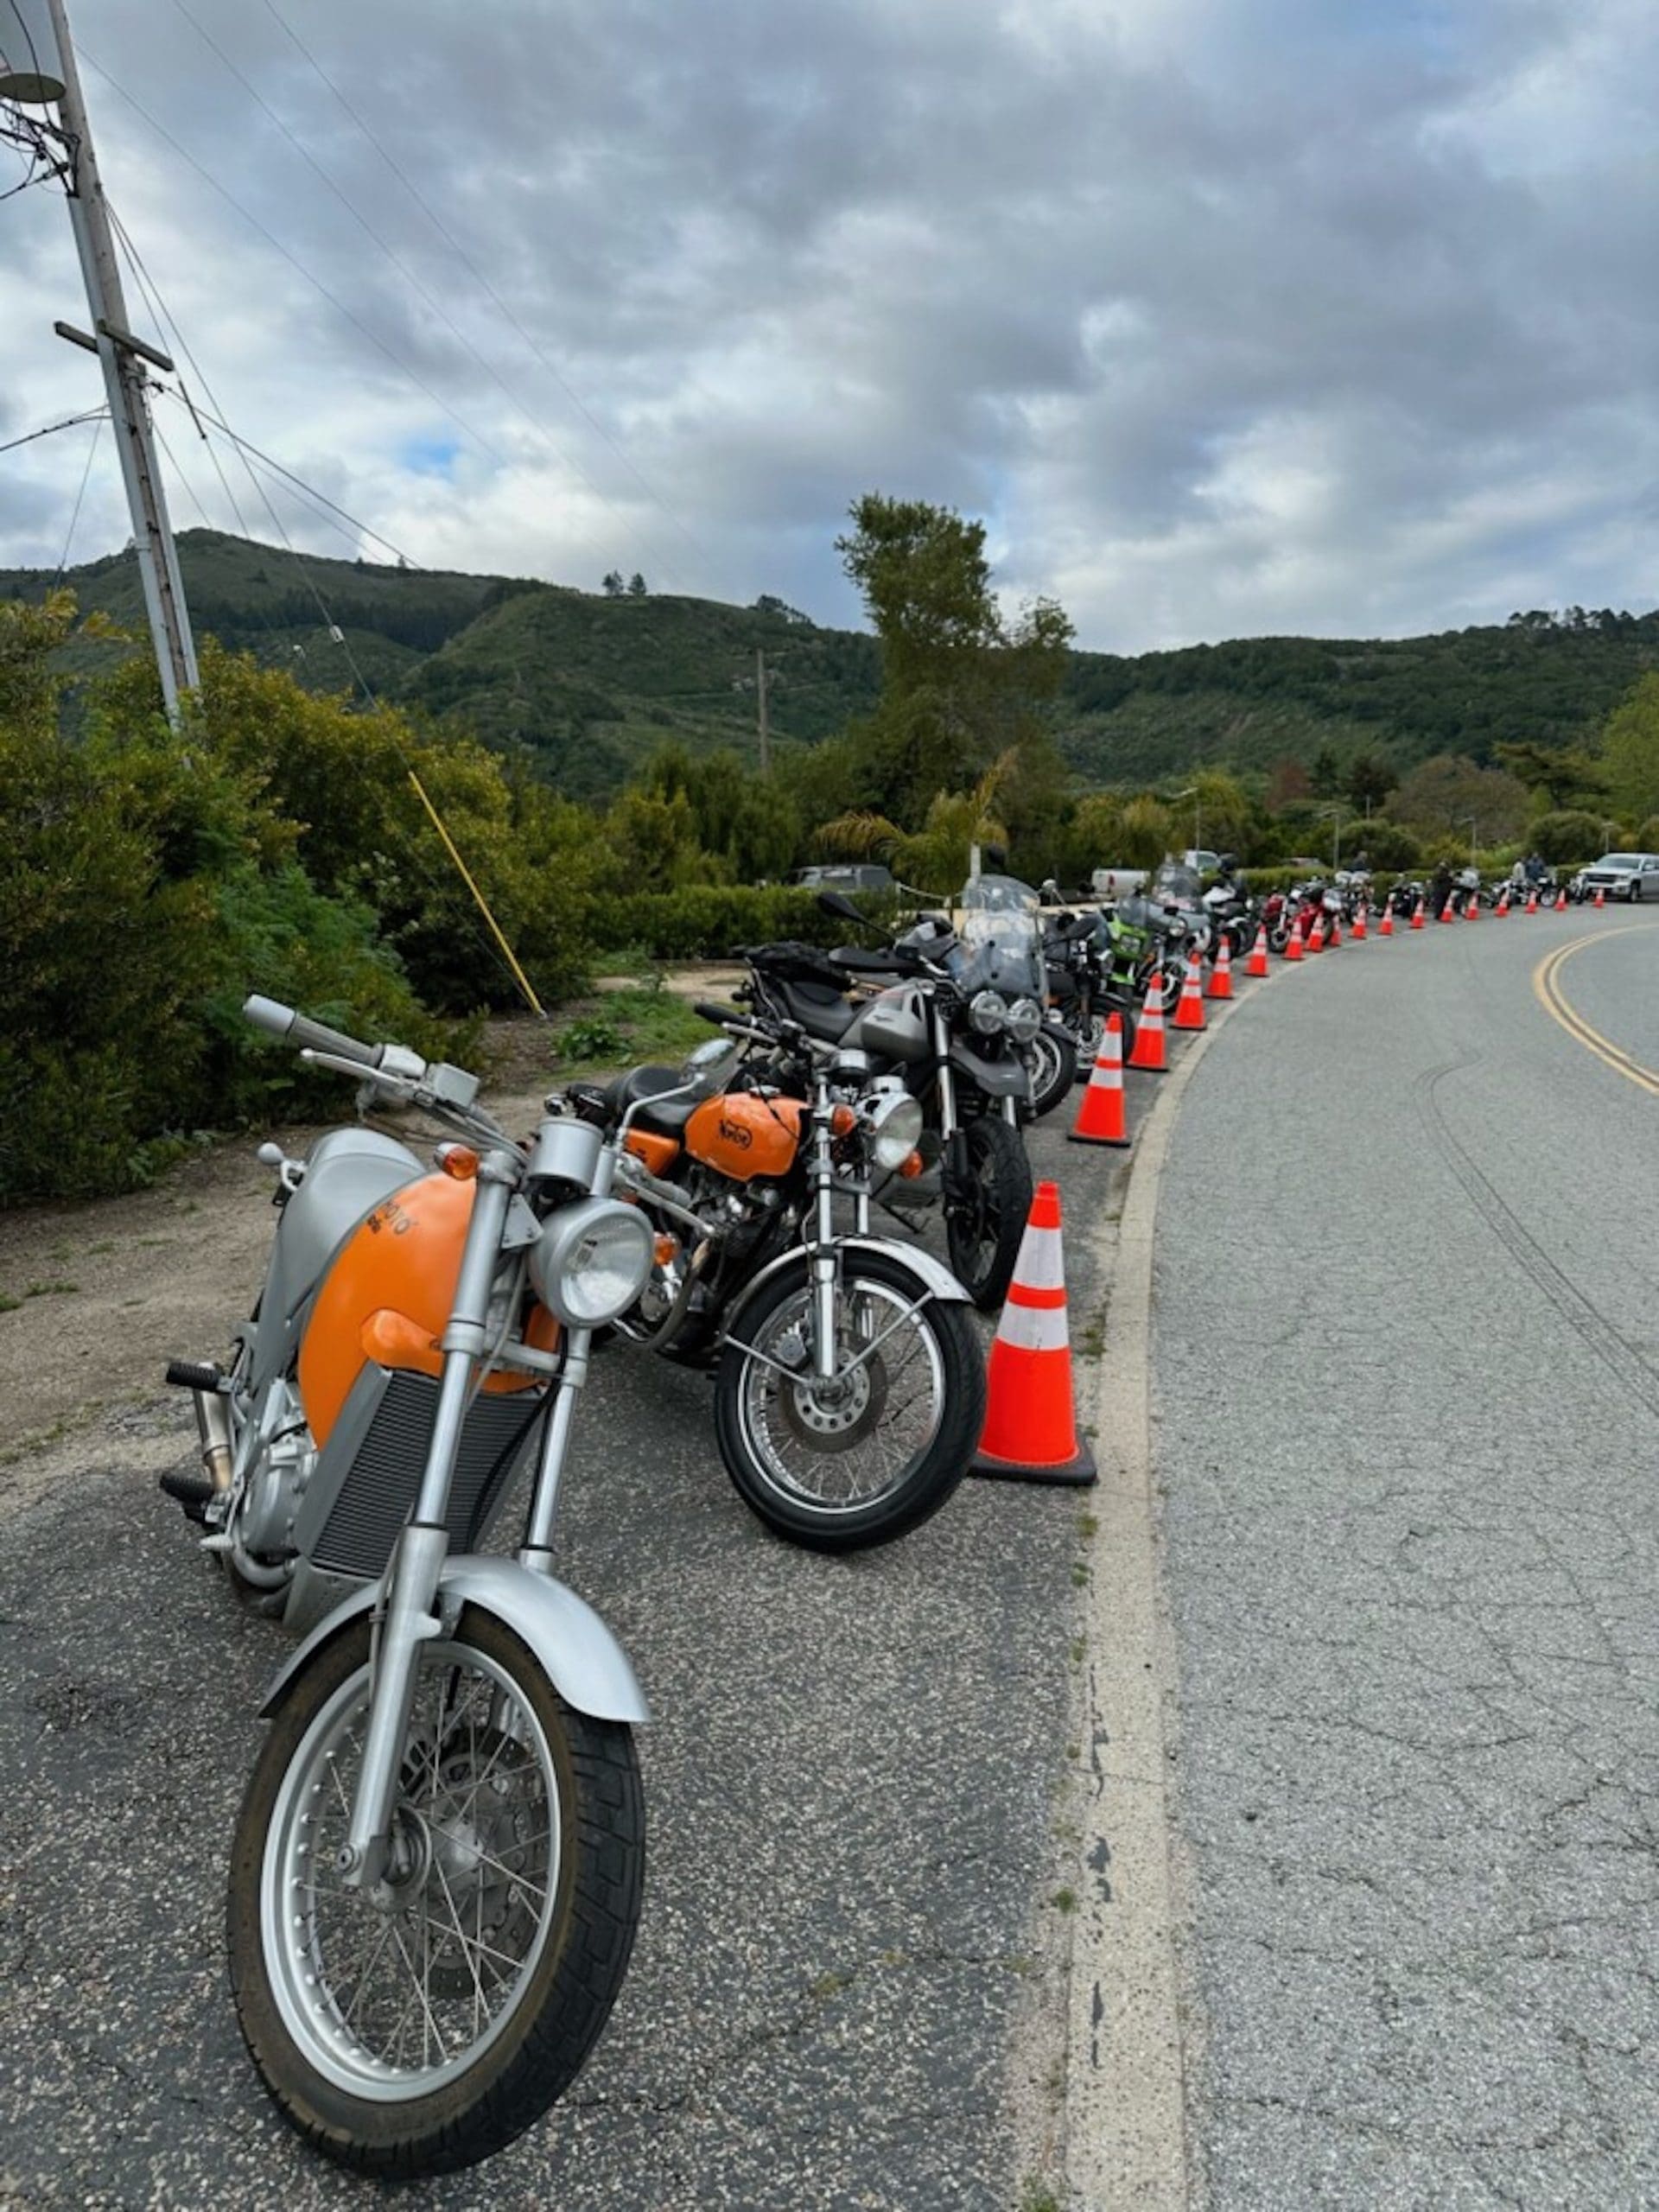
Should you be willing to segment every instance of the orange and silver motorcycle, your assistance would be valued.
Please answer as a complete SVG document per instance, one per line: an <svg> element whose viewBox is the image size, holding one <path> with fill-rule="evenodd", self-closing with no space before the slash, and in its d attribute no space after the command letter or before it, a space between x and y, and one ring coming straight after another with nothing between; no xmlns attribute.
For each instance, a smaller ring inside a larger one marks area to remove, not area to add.
<svg viewBox="0 0 1659 2212"><path fill-rule="evenodd" d="M714 1369L715 1434L724 1465L741 1497L773 1532L802 1546L833 1552L872 1546L906 1534L941 1506L964 1475L983 1426L985 1364L967 1293L944 1265L920 1249L868 1234L871 1179L921 1169L922 1109L897 1077L874 1077L868 1056L813 1038L797 1022L706 1004L697 1009L728 1033L701 1048L683 1071L642 1066L606 1087L573 1085L571 1102L606 1130L615 1155L614 1192L634 1199L654 1230L652 1272L619 1330L664 1356Z"/></svg>
<svg viewBox="0 0 1659 2212"><path fill-rule="evenodd" d="M568 2086L601 2031L626 1970L639 1912L644 1850L642 1795L631 1731L646 1710L627 1658L598 1615L551 1575L560 1474L594 1333L635 1304L652 1264L652 1231L639 1208L609 1194L614 1160L600 1131L553 1102L528 1144L516 1143L476 1108L476 1078L391 1045L369 1046L257 997L245 1014L359 1084L359 1103L416 1106L453 1133L429 1173L404 1146L363 1127L331 1129L299 1160L266 1146L280 1214L263 1292L226 1367L175 1363L168 1378L193 1392L203 1448L200 1476L163 1479L243 1594L294 1624L323 1615L270 1687L260 1711L271 1722L232 1840L228 1925L232 1984L247 2047L277 2107L317 2149L356 2169L397 2179L450 2170L486 2157L535 2120ZM519 1466L532 1464L526 1522L516 1557L482 1555L480 1546Z"/></svg>

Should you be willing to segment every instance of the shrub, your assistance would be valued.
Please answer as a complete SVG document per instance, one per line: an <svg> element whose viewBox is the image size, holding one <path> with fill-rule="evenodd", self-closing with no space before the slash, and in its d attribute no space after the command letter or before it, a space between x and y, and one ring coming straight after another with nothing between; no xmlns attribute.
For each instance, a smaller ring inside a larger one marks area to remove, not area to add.
<svg viewBox="0 0 1659 2212"><path fill-rule="evenodd" d="M798 888L693 886L671 892L594 895L588 903L588 927L594 941L601 946L621 945L645 949L653 960L678 960L729 957L743 945L787 937L827 946L846 941L852 926L820 911L814 893Z"/></svg>
<svg viewBox="0 0 1659 2212"><path fill-rule="evenodd" d="M1633 849L1643 852L1659 852L1659 814L1646 818L1637 829L1633 841Z"/></svg>
<svg viewBox="0 0 1659 2212"><path fill-rule="evenodd" d="M1544 861L1556 866L1579 858L1583 853L1599 855L1607 849L1604 837L1604 821L1600 817L1574 809L1543 813L1532 823L1530 833L1534 847Z"/></svg>

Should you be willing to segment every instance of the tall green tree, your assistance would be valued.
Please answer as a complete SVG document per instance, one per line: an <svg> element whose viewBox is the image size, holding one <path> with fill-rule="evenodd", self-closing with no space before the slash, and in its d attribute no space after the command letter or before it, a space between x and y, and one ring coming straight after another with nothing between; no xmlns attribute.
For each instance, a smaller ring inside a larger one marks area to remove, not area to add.
<svg viewBox="0 0 1659 2212"><path fill-rule="evenodd" d="M852 531L836 541L847 573L859 590L882 648L883 695L876 714L854 735L853 755L862 801L914 823L939 791L960 791L994 760L1037 731L1042 708L1056 697L1065 677L1072 625L1057 603L1042 598L1028 603L1012 623L1005 620L993 591L983 524L938 506L869 493L852 506Z"/></svg>
<svg viewBox="0 0 1659 2212"><path fill-rule="evenodd" d="M1619 814L1634 822L1659 810L1659 673L1643 674L1625 700L1611 714L1602 733L1600 756L1611 807Z"/></svg>

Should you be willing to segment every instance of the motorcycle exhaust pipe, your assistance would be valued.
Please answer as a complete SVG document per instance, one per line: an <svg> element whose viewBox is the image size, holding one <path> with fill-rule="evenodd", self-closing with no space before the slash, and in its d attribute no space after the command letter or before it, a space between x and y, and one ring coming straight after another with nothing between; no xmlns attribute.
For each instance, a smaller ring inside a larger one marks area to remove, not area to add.
<svg viewBox="0 0 1659 2212"><path fill-rule="evenodd" d="M232 1443L228 1411L222 1394L196 1390L192 1392L200 1444L200 1459L203 1472L216 1493L229 1491L232 1478Z"/></svg>

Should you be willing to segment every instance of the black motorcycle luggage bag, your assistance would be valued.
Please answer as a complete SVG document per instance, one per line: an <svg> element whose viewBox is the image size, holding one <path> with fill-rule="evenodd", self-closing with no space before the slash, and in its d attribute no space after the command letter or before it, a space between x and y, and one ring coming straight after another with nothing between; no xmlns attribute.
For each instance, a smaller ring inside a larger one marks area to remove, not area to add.
<svg viewBox="0 0 1659 2212"><path fill-rule="evenodd" d="M799 941L785 941L747 950L745 956L754 966L783 982L819 984L840 995L846 990L848 979L845 970L819 948Z"/></svg>

